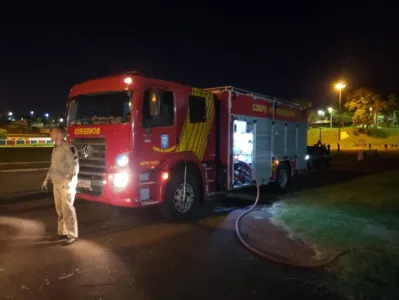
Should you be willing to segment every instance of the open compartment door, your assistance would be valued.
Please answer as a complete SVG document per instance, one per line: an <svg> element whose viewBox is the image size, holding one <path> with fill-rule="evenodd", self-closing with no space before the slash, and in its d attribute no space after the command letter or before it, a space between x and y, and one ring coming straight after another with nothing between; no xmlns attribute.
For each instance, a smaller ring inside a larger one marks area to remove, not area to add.
<svg viewBox="0 0 399 300"><path fill-rule="evenodd" d="M257 118L254 127L254 142L253 140L254 147L253 166L255 174L259 184L268 184L272 175L272 149L271 145L272 137L271 139L272 129L272 122L270 119L262 118Z"/></svg>
<svg viewBox="0 0 399 300"><path fill-rule="evenodd" d="M233 151L232 160L233 158L232 167L232 185L233 189L255 184L252 171L253 167L253 151L254 153L253 138L254 126L253 119L243 116L234 116L233 127Z"/></svg>

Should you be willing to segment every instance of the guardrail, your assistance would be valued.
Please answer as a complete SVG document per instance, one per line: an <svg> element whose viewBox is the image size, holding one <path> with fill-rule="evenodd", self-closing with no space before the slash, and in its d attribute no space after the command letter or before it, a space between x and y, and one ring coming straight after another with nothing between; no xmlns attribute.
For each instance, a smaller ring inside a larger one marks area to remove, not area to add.
<svg viewBox="0 0 399 300"><path fill-rule="evenodd" d="M49 133L12 133L8 132L7 135L7 139L14 138L29 138L27 137L35 138L39 138L37 137L43 138L47 138L49 137Z"/></svg>
<svg viewBox="0 0 399 300"><path fill-rule="evenodd" d="M25 145L29 146L44 145L52 145L53 143L51 139L52 138L42 138L38 137L39 138L14 139L0 139L0 146L17 146L21 145L21 146Z"/></svg>

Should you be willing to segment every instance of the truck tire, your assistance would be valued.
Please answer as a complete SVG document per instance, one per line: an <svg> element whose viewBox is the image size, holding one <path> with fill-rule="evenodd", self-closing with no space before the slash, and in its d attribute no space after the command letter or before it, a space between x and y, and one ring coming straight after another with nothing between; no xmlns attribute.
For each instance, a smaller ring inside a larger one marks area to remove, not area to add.
<svg viewBox="0 0 399 300"><path fill-rule="evenodd" d="M186 175L186 184L184 188L184 172L178 173L172 174L172 177L166 188L165 193L164 203L161 211L165 218L172 221L187 221L194 218L198 215L200 200L203 194L200 187L200 182L192 174L188 173ZM183 196L185 191L185 197Z"/></svg>
<svg viewBox="0 0 399 300"><path fill-rule="evenodd" d="M276 174L276 180L274 183L275 189L279 192L285 192L288 188L291 182L291 175L289 165L288 167L286 163L281 163L277 169Z"/></svg>

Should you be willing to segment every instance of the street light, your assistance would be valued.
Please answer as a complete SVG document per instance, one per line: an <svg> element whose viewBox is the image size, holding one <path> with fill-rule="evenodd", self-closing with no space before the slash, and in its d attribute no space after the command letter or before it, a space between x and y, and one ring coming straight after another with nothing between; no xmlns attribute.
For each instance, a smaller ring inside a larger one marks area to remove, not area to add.
<svg viewBox="0 0 399 300"><path fill-rule="evenodd" d="M324 115L324 111L322 110L318 110L318 114L319 116L323 116Z"/></svg>
<svg viewBox="0 0 399 300"><path fill-rule="evenodd" d="M14 113L10 112L9 111L8 116L13 116L13 114Z"/></svg>
<svg viewBox="0 0 399 300"><path fill-rule="evenodd" d="M49 117L49 113L45 113L44 115L47 119Z"/></svg>
<svg viewBox="0 0 399 300"><path fill-rule="evenodd" d="M330 115L330 128L332 128L332 122L333 108L332 107L328 107L328 109L327 109Z"/></svg>
<svg viewBox="0 0 399 300"><path fill-rule="evenodd" d="M336 88L339 90L341 90L345 88L347 86L343 83L338 83L337 85L336 83Z"/></svg>
<svg viewBox="0 0 399 300"><path fill-rule="evenodd" d="M33 116L34 115L34 111L30 111L30 115Z"/></svg>
<svg viewBox="0 0 399 300"><path fill-rule="evenodd" d="M338 115L338 141L340 141L341 131L341 119L340 121L341 113L341 97L342 89L343 89L347 86L343 83L337 83L335 87L339 90L339 98Z"/></svg>

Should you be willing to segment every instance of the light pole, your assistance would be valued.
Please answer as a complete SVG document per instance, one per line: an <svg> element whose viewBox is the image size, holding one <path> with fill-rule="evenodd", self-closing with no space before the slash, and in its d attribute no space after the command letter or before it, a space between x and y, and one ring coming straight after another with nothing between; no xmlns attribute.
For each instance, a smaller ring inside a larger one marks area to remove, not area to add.
<svg viewBox="0 0 399 300"><path fill-rule="evenodd" d="M330 115L330 128L332 128L332 122L333 108L332 107L328 107L328 109L327 109Z"/></svg>
<svg viewBox="0 0 399 300"><path fill-rule="evenodd" d="M317 112L320 117L324 116L325 112L322 110L318 110ZM322 129L320 126L319 131L319 140L321 143L321 133Z"/></svg>
<svg viewBox="0 0 399 300"><path fill-rule="evenodd" d="M338 115L338 141L340 141L341 131L341 95L342 89L346 88L344 83L338 83L337 85L336 83L336 87L339 91L339 98Z"/></svg>

